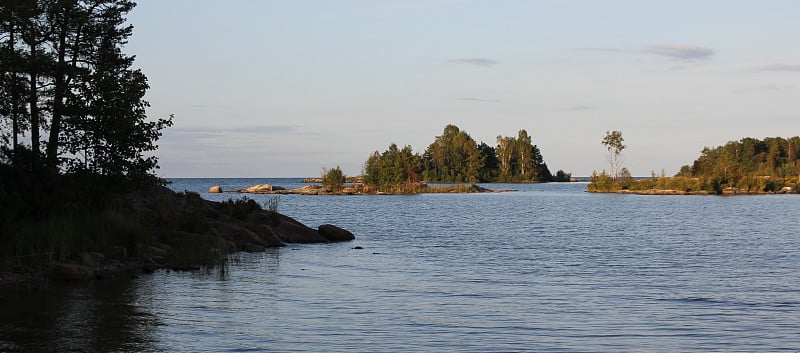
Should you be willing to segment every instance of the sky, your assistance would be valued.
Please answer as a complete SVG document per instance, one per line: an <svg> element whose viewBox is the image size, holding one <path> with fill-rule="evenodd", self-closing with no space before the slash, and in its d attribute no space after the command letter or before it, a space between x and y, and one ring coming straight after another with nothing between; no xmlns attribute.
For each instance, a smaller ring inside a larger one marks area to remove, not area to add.
<svg viewBox="0 0 800 353"><path fill-rule="evenodd" d="M665 171L669 176L696 159L704 147L715 147L744 137L793 136L800 135L800 21L800 1L673 0L667 1L490 0L484 1L455 0L401 1L141 0L127 18L135 29L124 52L136 55L135 65L149 77L148 114L152 119L174 114L174 126L165 130L158 149L161 177L318 177L324 168L340 166L347 175L359 175L368 156L395 143L421 153L448 124L455 124L479 142L496 145L497 135L514 136L521 129L527 130L553 173L560 169L580 177L608 168L607 151L601 142L606 131L621 130L627 146L624 165L637 177Z"/></svg>

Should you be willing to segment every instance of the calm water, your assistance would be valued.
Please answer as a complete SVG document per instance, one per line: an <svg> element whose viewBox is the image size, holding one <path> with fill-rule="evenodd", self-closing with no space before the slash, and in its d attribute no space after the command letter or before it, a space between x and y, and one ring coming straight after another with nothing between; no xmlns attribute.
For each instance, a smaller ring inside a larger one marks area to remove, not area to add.
<svg viewBox="0 0 800 353"><path fill-rule="evenodd" d="M358 236L355 242L323 245L295 245L262 253L235 255L226 277L214 271L189 273L161 272L126 282L100 282L84 287L53 287L48 290L7 295L0 305L0 351L240 352L247 351L305 352L684 352L796 352L800 350L800 245L798 222L800 195L720 197L686 196L668 197L586 194L585 184L491 185L521 191L499 194L323 197L290 195L281 197L279 210L311 226L330 222L351 230ZM176 190L195 190L210 200L241 196L232 194L212 195L204 192L214 184L230 189L265 182L291 187L299 186L299 180L231 179L179 179L171 185ZM262 203L270 196L249 195Z"/></svg>

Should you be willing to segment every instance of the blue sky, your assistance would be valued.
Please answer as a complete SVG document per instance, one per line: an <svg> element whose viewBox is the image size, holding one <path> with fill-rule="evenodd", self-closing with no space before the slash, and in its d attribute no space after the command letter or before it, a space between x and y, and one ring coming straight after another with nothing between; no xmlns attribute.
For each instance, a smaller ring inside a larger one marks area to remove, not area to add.
<svg viewBox="0 0 800 353"><path fill-rule="evenodd" d="M175 125L164 133L158 153L163 177L278 177L319 176L323 167L341 166L347 175L358 175L371 151L384 151L391 142L411 146L420 154L448 123L457 125L477 140L494 145L498 135L515 135L519 129L527 129L553 172L562 169L579 177L607 168L606 151L600 142L606 130L621 130L628 146L624 162L634 175L649 175L652 170L673 174L684 164L690 164L705 146L715 146L744 137L793 136L800 134L800 48L797 44L799 1L587 1L570 0L492 1L445 0L413 1L260 1L140 0L128 19L136 27L125 52L137 55L136 65L149 77L149 116L160 117L175 113Z"/></svg>

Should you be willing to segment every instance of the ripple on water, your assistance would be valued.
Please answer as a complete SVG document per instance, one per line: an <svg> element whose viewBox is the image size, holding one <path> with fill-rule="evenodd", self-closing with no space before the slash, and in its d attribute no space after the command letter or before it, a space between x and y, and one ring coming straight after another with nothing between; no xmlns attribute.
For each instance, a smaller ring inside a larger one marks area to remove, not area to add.
<svg viewBox="0 0 800 353"><path fill-rule="evenodd" d="M285 196L280 201L280 210L311 226L330 222L354 231L358 239L347 244L295 245L258 254L241 254L232 262L225 277L212 273L163 272L131 281L126 289L76 293L66 302L49 301L49 311L85 322L80 331L39 325L43 337L70 336L57 342L82 351L88 341L99 351L244 352L250 351L401 352L490 352L531 351L552 352L777 351L800 351L796 323L800 315L800 239L796 236L795 211L800 205L799 197L654 197L586 194L583 184L513 185L519 192L502 194L332 197ZM22 335L9 334L3 325L0 347L31 346ZM207 180L181 180L181 188L199 191L206 198ZM96 329L112 321L128 323L116 335ZM23 316L5 313L3 322L25 323ZM252 180L221 180L230 187ZM251 195L257 202L266 202L266 195ZM117 340L98 340L97 334Z"/></svg>

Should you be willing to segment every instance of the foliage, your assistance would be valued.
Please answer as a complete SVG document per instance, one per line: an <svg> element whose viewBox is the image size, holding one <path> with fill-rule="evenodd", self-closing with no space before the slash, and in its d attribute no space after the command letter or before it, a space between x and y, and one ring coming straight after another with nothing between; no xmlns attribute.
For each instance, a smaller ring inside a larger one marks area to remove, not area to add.
<svg viewBox="0 0 800 353"><path fill-rule="evenodd" d="M39 266L51 261L62 260L79 251L102 251L111 246L125 246L130 254L136 255L137 244L147 244L154 241L155 234L146 226L138 213L132 209L129 201L121 196L125 190L108 183L103 177L83 178L72 176L52 176L45 174L35 174L6 165L0 165L0 219L0 257L24 266Z"/></svg>
<svg viewBox="0 0 800 353"><path fill-rule="evenodd" d="M52 174L59 173L108 176L117 182L150 184L162 182L151 173L158 167L156 158L148 154L155 150L160 131L173 123L171 119L148 120L144 111L149 105L143 98L148 87L146 78L141 71L133 68L134 57L121 52L132 32L132 25L126 24L126 16L136 5L129 0L73 1L38 0L34 1L12 1L0 6L0 25L4 34L0 39L0 106L2 146L7 152L6 163L40 173L45 169ZM20 140L20 136L31 136L27 145Z"/></svg>
<svg viewBox="0 0 800 353"><path fill-rule="evenodd" d="M483 143L478 144L464 131L453 125L447 125L441 135L436 137L421 156L412 152L411 146L406 146L401 149L395 144L391 144L387 150L382 153L375 151L367 160L364 167L365 184L374 185L380 192L403 193L414 193L420 191L422 180L441 183L517 182L569 181L571 175L562 171L560 176L554 177L550 172L537 146L532 143L532 139L525 130L520 130L517 137L506 137L498 136L498 145L493 147Z"/></svg>
<svg viewBox="0 0 800 353"><path fill-rule="evenodd" d="M493 147L483 142L481 142L478 146L481 155L481 159L483 162L483 166L481 169L479 177L481 181L488 181L497 180L499 175L499 161L496 148Z"/></svg>
<svg viewBox="0 0 800 353"><path fill-rule="evenodd" d="M481 153L476 142L471 138L469 134L454 125L447 125L444 129L443 134L435 138L434 142L430 144L423 155L425 170L423 175L426 180L438 182L469 182L474 183L479 181L480 172L484 162L481 158Z"/></svg>
<svg viewBox="0 0 800 353"><path fill-rule="evenodd" d="M624 140L622 136L622 132L616 130L611 132L607 131L605 136L603 139L602 144L606 146L609 154L608 159L611 169L611 177L615 178L619 177L623 161L622 151L628 147L623 144Z"/></svg>
<svg viewBox="0 0 800 353"><path fill-rule="evenodd" d="M528 134L524 129L519 131L517 137L509 137L497 136L498 145L496 149L497 153L497 158L499 162L498 181L507 182L544 181L552 181L554 180L546 164L545 163L538 147L532 143L532 139Z"/></svg>
<svg viewBox="0 0 800 353"><path fill-rule="evenodd" d="M572 175L571 173L567 173L560 169L559 169L556 174L553 180L553 181L560 182L570 182L572 179Z"/></svg>
<svg viewBox="0 0 800 353"><path fill-rule="evenodd" d="M790 138L770 137L760 140L753 138L744 138L738 141L731 141L724 145L712 149L707 147L703 149L699 158L695 160L689 170L689 175L698 178L705 178L717 183L723 188L735 188L748 191L761 191L766 192L779 190L786 186L796 186L795 181L800 173L800 137L795 136Z"/></svg>
<svg viewBox="0 0 800 353"><path fill-rule="evenodd" d="M331 169L323 169L322 182L323 187L334 192L342 191L345 181L346 183L346 177L339 166Z"/></svg>
<svg viewBox="0 0 800 353"><path fill-rule="evenodd" d="M136 189L158 192L151 186L165 184L153 173L158 166L156 157L152 155L162 130L172 124L172 118L151 120L144 114L149 103L143 99L148 87L146 76L133 65L135 58L122 52L133 29L125 17L136 5L130 0L29 0L0 2L0 208L0 239L6 256L27 256L31 253L61 257L72 251L98 249L109 244L132 246L149 242L151 233L141 226L142 221L124 198ZM178 229L201 229L204 209L192 201L193 195L186 194L186 207L171 213L170 225Z"/></svg>
<svg viewBox="0 0 800 353"><path fill-rule="evenodd" d="M627 169L623 168L619 180L614 180L604 173L593 175L588 188L589 191L646 190L674 190L688 192L705 192L719 194L726 192L745 192L749 193L778 192L789 186L798 191L800 172L800 137L783 138L777 137L769 137L762 140L751 138L744 138L738 141L731 141L724 145L713 148L705 147L698 158L691 166L685 164L674 177L667 177L663 170L659 176L652 172L651 178L633 181Z"/></svg>
<svg viewBox="0 0 800 353"><path fill-rule="evenodd" d="M365 183L378 186L379 191L390 192L396 192L400 189L407 190L412 189L421 182L422 164L422 159L419 155L412 152L411 146L406 146L401 149L395 144L391 144L387 150L382 153L374 152L367 161L365 167Z"/></svg>
<svg viewBox="0 0 800 353"><path fill-rule="evenodd" d="M247 220L248 216L262 209L258 203L255 200L245 197L240 198L235 200L231 199L221 202L222 208L226 213L229 216L239 220Z"/></svg>

